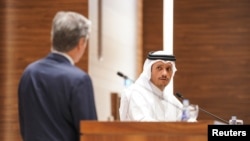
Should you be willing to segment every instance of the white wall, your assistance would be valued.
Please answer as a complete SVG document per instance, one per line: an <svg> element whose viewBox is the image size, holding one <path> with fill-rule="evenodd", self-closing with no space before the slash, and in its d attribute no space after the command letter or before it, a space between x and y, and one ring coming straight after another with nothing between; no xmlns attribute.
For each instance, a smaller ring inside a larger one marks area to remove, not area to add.
<svg viewBox="0 0 250 141"><path fill-rule="evenodd" d="M164 5L163 10L163 42L163 49L169 53L172 54L174 54L173 49L173 14L174 0L167 0L163 1ZM173 93L173 86L174 80L172 79L169 84L172 87L167 87L169 88L164 90L170 93ZM178 71L178 68L177 69Z"/></svg>
<svg viewBox="0 0 250 141"><path fill-rule="evenodd" d="M92 79L94 87L97 110L99 120L107 120L111 113L111 109L110 92L121 92L124 87L123 83L123 79L117 75L117 70L122 72L132 79L135 79L136 73L136 47L137 43L136 39L137 11L137 4L136 0L125 0L121 1L117 0L90 0L89 3L89 18L92 22L92 30L89 45L89 73ZM98 38L99 30L101 30L102 50L102 57L100 60L98 57ZM102 1L102 20L98 21L98 1ZM103 22L102 23L102 29L98 29L98 22Z"/></svg>

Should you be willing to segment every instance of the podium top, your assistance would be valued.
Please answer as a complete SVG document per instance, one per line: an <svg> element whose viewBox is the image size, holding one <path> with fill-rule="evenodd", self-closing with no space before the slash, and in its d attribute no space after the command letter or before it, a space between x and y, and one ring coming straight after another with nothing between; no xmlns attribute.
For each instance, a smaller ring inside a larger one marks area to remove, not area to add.
<svg viewBox="0 0 250 141"><path fill-rule="evenodd" d="M179 134L184 134L193 135L191 134L198 135L207 135L207 131L208 125L210 125L214 124L214 121L206 120L207 121L189 122L136 122L106 121L94 121L83 120L80 124L81 129L80 130L82 135L91 134L175 134L175 135Z"/></svg>

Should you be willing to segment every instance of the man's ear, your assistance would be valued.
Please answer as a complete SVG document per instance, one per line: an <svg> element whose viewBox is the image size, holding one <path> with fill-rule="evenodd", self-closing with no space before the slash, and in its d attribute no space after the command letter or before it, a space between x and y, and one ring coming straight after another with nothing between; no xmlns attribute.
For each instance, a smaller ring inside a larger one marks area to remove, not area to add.
<svg viewBox="0 0 250 141"><path fill-rule="evenodd" d="M80 38L77 45L77 49L80 50L81 48L85 48L85 38Z"/></svg>

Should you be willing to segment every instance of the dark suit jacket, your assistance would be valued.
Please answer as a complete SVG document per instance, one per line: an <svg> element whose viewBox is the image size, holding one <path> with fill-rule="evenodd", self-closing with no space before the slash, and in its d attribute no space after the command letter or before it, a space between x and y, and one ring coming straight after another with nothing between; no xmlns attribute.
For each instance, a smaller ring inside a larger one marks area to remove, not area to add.
<svg viewBox="0 0 250 141"><path fill-rule="evenodd" d="M87 74L82 70L71 64L67 58L61 55L53 53L50 53L48 56L29 65L25 70L20 80L18 92L19 100L19 106L20 128L22 137L24 141L79 141L79 130L80 120L97 120L96 107L95 108L94 94L91 80L88 74Z"/></svg>

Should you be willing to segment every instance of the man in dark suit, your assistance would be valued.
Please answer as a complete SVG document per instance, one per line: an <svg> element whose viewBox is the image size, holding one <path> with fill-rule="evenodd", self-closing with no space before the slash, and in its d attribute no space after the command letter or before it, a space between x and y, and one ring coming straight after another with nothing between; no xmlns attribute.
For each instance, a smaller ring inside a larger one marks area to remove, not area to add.
<svg viewBox="0 0 250 141"><path fill-rule="evenodd" d="M82 70L74 65L76 63L80 60L85 51L90 31L91 22L81 14L74 12L59 11L54 18L51 33L52 47L50 53L45 57L28 65L24 71L19 84L18 93L20 128L23 141L79 141L80 134L80 120L97 120L97 117L92 82L90 76Z"/></svg>

